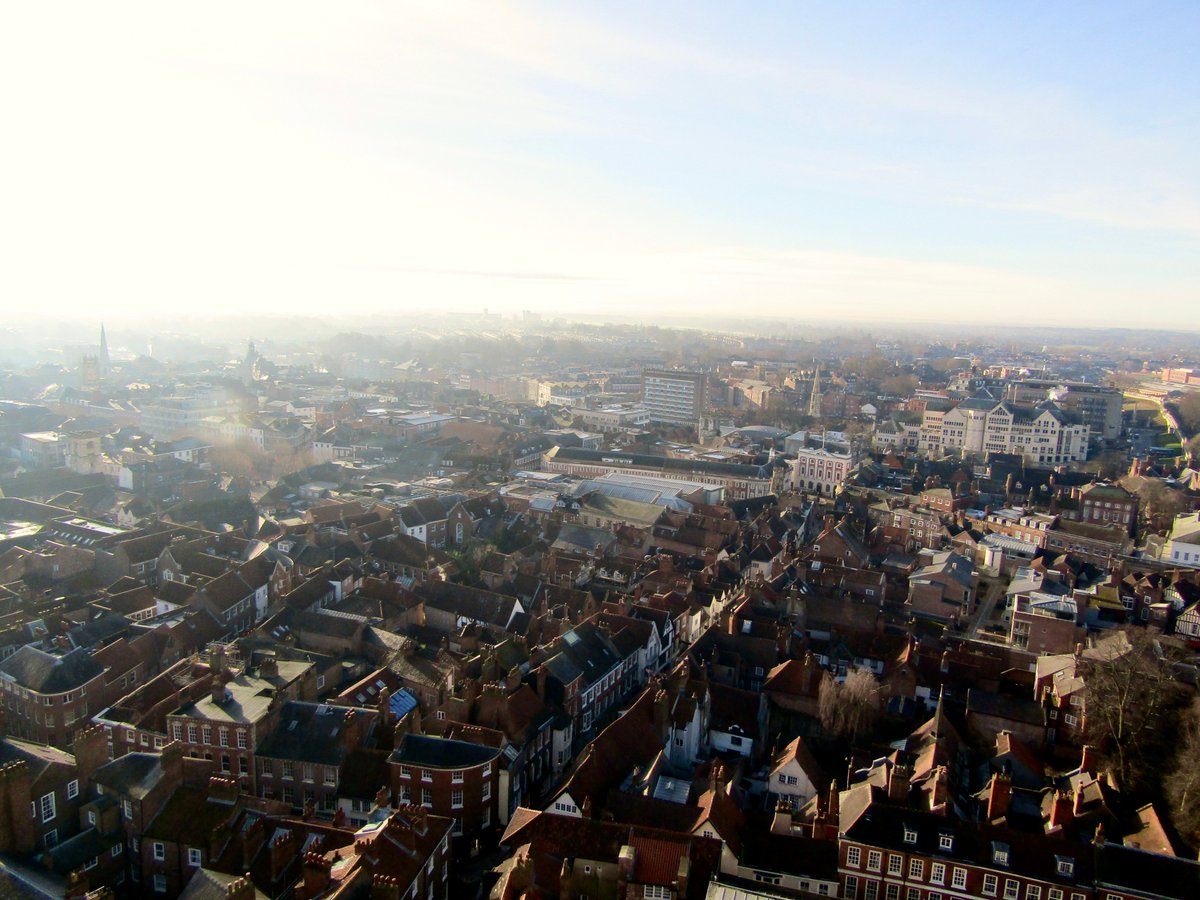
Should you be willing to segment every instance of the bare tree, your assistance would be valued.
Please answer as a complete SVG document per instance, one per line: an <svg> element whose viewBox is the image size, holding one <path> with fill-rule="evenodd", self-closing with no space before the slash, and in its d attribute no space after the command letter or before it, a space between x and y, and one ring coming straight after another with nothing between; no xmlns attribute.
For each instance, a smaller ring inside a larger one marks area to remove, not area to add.
<svg viewBox="0 0 1200 900"><path fill-rule="evenodd" d="M1172 714L1185 702L1186 690L1174 677L1173 660L1147 632L1137 629L1128 632L1128 646L1113 638L1105 642L1112 651L1086 659L1083 668L1086 691L1086 733L1089 743L1097 747L1124 791L1134 791L1152 787L1161 774L1160 765L1178 721Z"/></svg>
<svg viewBox="0 0 1200 900"><path fill-rule="evenodd" d="M1175 411L1180 424L1186 433L1195 434L1200 432L1200 393L1189 393L1177 402Z"/></svg>
<svg viewBox="0 0 1200 900"><path fill-rule="evenodd" d="M1169 529L1176 516L1187 509L1187 501L1180 492L1167 486L1156 478L1144 482L1138 493L1145 504L1147 516L1155 527L1162 529Z"/></svg>
<svg viewBox="0 0 1200 900"><path fill-rule="evenodd" d="M1184 449L1189 458L1190 464L1194 466L1200 465L1200 433L1193 435L1185 444Z"/></svg>
<svg viewBox="0 0 1200 900"><path fill-rule="evenodd" d="M918 379L912 374L900 374L883 380L880 386L880 390L884 394L903 398L911 395L918 385Z"/></svg>
<svg viewBox="0 0 1200 900"><path fill-rule="evenodd" d="M823 727L831 734L839 738L854 742L872 730L880 714L881 702L879 687L873 675L864 669L856 669L850 672L845 682L839 683L829 674L825 675L819 687L818 702L818 714Z"/></svg>
<svg viewBox="0 0 1200 900"><path fill-rule="evenodd" d="M1200 704L1193 704L1183 724L1173 769L1165 781L1165 792L1170 804L1172 821L1180 835L1194 848L1200 845L1200 765L1196 764L1200 756Z"/></svg>

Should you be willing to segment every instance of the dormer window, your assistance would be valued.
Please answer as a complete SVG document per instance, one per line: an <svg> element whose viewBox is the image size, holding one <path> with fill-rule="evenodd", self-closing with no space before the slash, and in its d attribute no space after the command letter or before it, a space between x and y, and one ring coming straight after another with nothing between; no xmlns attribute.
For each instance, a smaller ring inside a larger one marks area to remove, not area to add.
<svg viewBox="0 0 1200 900"><path fill-rule="evenodd" d="M1056 856L1056 871L1061 876L1069 878L1073 877L1074 871L1074 859L1064 856Z"/></svg>
<svg viewBox="0 0 1200 900"><path fill-rule="evenodd" d="M1008 844L1000 842L993 842L992 847L992 857L994 865L1009 866L1009 859L1010 849Z"/></svg>
<svg viewBox="0 0 1200 900"><path fill-rule="evenodd" d="M954 838L953 834L947 833L941 833L939 836L939 849L945 851L952 851L954 846Z"/></svg>
<svg viewBox="0 0 1200 900"><path fill-rule="evenodd" d="M917 841L917 833L915 829L910 826L906 825L904 826L903 839L905 844L915 844Z"/></svg>

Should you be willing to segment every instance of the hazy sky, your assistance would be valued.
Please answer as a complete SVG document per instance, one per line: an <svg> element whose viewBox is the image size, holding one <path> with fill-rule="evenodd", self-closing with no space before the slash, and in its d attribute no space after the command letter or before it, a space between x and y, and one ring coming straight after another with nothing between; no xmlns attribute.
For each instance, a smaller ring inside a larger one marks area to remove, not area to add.
<svg viewBox="0 0 1200 900"><path fill-rule="evenodd" d="M794 313L797 317L1041 321L1200 327L1200 2L1061 2L593 2L165 2L11 3L0 30L4 131L0 180L0 304L6 312L96 317L200 310L206 313L456 309Z"/></svg>

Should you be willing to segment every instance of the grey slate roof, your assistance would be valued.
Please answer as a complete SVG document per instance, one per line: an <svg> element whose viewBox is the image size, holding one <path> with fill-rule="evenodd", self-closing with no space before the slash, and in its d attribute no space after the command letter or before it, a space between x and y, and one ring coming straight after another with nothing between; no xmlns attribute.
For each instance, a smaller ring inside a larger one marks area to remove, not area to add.
<svg viewBox="0 0 1200 900"><path fill-rule="evenodd" d="M497 757L500 753L499 749L464 741L420 735L407 734L401 744L391 755L391 762L441 769L458 769L477 766Z"/></svg>
<svg viewBox="0 0 1200 900"><path fill-rule="evenodd" d="M262 742L257 752L257 756L332 766L339 765L347 752L346 742L344 738L345 720L350 708L309 702L291 701L284 704L280 712L278 723ZM354 709L355 715L368 717L368 727L374 724L378 714L373 710Z"/></svg>
<svg viewBox="0 0 1200 900"><path fill-rule="evenodd" d="M60 656L45 651L33 645L27 645L0 663L0 672L23 687L44 694L57 694L75 690L103 673L103 667L93 659L89 651L81 648Z"/></svg>
<svg viewBox="0 0 1200 900"><path fill-rule="evenodd" d="M127 794L135 798L144 796L157 783L163 772L159 754L135 752L126 754L108 763L96 770L93 777L96 782L121 794Z"/></svg>

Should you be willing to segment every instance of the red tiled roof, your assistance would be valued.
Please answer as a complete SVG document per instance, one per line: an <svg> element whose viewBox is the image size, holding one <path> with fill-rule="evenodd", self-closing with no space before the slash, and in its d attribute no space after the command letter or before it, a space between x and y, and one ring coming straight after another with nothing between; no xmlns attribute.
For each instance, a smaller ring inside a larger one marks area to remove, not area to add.
<svg viewBox="0 0 1200 900"><path fill-rule="evenodd" d="M687 855L688 847L687 843L646 836L634 835L629 841L635 852L634 864L630 879L635 882L659 885L670 885L674 883L678 872L681 859Z"/></svg>

